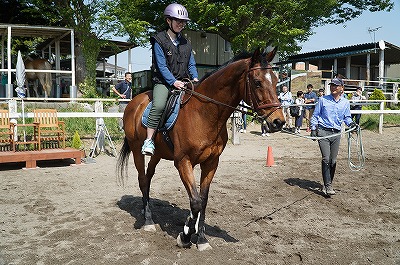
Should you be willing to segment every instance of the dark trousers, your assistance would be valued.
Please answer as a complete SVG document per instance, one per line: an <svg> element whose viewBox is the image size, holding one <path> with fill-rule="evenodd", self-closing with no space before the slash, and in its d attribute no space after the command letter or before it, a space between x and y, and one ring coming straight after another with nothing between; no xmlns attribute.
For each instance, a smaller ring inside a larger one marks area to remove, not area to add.
<svg viewBox="0 0 400 265"><path fill-rule="evenodd" d="M361 114L351 114L351 116L354 121L357 125L359 125L361 116ZM357 106L353 109L356 110L361 110L362 108Z"/></svg>
<svg viewBox="0 0 400 265"><path fill-rule="evenodd" d="M341 135L335 136L318 140L319 145L322 157L321 166L322 164L322 173L323 181L325 186L331 186L334 177L336 166L337 156L339 150ZM340 133L340 131L338 130L326 129L319 127L317 132L317 136L320 137L331 136L329 135Z"/></svg>

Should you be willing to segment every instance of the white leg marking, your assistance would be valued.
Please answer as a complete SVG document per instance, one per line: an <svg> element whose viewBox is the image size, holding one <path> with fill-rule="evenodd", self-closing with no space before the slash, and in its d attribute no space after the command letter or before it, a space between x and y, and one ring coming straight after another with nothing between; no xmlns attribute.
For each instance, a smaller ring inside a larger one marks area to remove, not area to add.
<svg viewBox="0 0 400 265"><path fill-rule="evenodd" d="M201 213L199 211L195 226L195 230L197 234L198 232L198 230L199 226L198 228L199 222L199 221Z"/></svg>
<svg viewBox="0 0 400 265"><path fill-rule="evenodd" d="M184 225L184 229L182 230L184 230L184 234L187 235L189 231L189 227L186 225Z"/></svg>

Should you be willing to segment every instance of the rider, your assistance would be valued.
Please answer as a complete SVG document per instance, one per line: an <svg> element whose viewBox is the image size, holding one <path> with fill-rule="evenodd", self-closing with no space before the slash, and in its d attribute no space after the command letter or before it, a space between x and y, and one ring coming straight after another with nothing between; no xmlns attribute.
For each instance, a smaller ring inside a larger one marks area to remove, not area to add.
<svg viewBox="0 0 400 265"><path fill-rule="evenodd" d="M185 83L180 80L185 78L189 78L196 82L198 81L198 75L195 60L192 52L192 48L190 42L182 36L181 32L189 19L187 10L184 6L175 3L167 6L164 11L164 15L167 25L167 29L158 33L150 39L152 46L152 81L154 82L152 107L149 113L147 128L147 136L142 147L142 154L149 155L153 155L155 147L153 139L153 135L157 127L171 90L184 88Z"/></svg>

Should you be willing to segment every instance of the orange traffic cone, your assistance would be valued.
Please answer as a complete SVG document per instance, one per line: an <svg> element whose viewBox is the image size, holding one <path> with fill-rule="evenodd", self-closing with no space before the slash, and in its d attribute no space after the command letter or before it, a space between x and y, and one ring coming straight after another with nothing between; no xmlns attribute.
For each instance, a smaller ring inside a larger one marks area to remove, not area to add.
<svg viewBox="0 0 400 265"><path fill-rule="evenodd" d="M267 153L266 162L266 166L269 167L274 166L274 160L272 152L272 147L270 146L268 146Z"/></svg>

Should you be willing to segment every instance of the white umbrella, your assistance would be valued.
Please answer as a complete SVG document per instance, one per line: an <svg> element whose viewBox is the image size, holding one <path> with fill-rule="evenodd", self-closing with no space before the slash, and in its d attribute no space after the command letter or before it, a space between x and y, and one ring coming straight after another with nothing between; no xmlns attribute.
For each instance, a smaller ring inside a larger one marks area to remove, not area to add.
<svg viewBox="0 0 400 265"><path fill-rule="evenodd" d="M23 124L25 125L24 102L23 98L25 98L25 90L24 86L25 82L25 67L24 63L22 59L21 53L19 50L18 53L16 68L16 79L17 87L15 90L17 93L18 97L22 99L22 110ZM24 143L26 140L25 127L24 128Z"/></svg>

